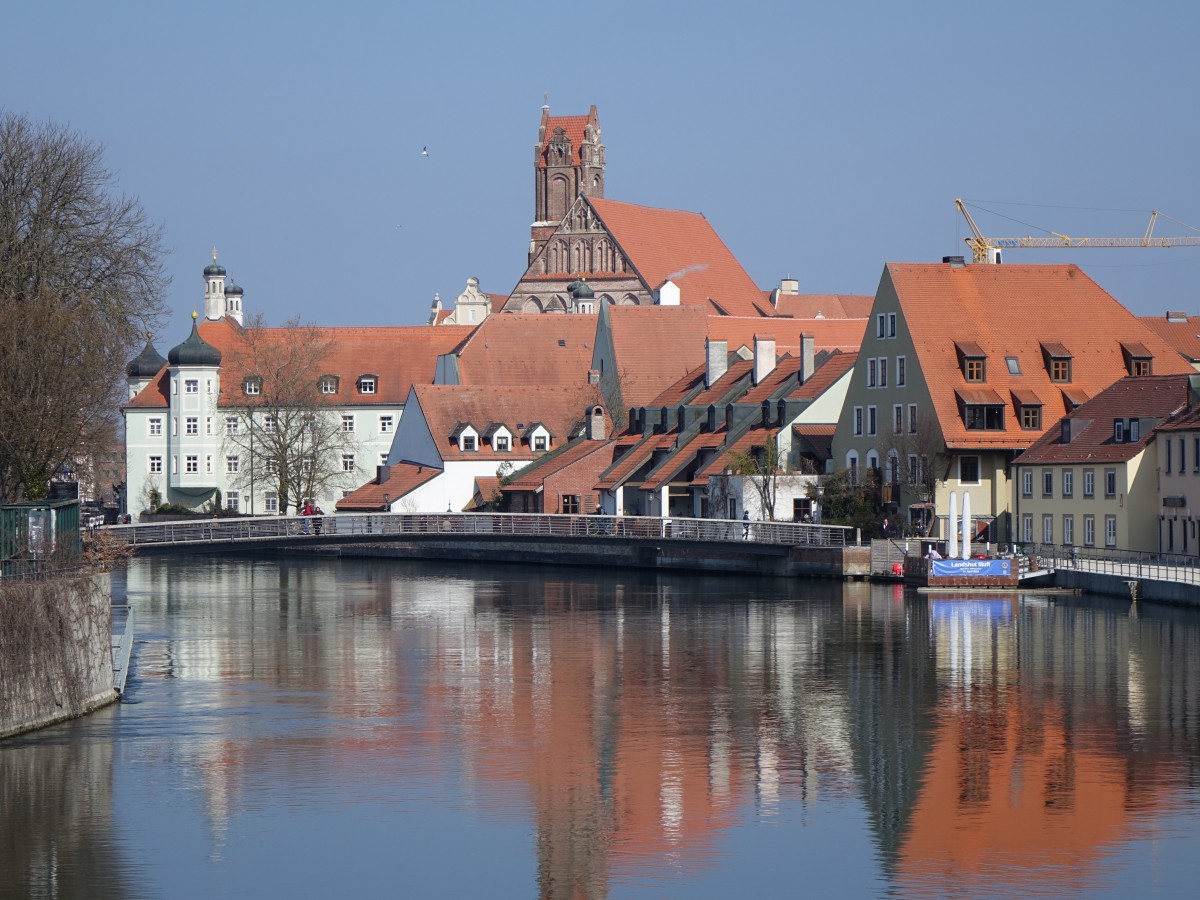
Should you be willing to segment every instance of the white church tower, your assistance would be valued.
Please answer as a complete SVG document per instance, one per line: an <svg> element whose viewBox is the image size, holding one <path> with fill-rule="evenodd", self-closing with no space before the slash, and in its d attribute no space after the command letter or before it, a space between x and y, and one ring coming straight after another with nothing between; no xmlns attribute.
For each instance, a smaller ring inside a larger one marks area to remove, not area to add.
<svg viewBox="0 0 1200 900"><path fill-rule="evenodd" d="M215 245L212 252L212 263L205 267L204 271L205 283L204 306L204 318L211 321L220 320L226 316L226 295L225 291L226 269L217 262L217 250Z"/></svg>

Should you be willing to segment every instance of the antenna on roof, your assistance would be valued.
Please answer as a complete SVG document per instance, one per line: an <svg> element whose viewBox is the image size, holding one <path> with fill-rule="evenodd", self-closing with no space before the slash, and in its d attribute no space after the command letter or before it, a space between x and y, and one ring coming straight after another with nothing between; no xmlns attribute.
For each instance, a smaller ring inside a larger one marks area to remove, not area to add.
<svg viewBox="0 0 1200 900"><path fill-rule="evenodd" d="M543 108L549 110L548 99L548 92L544 92L543 96L544 100L544 104Z"/></svg>

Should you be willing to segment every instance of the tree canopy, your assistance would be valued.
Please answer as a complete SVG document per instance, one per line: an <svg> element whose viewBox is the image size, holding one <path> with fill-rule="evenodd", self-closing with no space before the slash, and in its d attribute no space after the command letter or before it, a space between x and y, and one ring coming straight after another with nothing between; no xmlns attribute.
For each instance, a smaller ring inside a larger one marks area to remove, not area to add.
<svg viewBox="0 0 1200 900"><path fill-rule="evenodd" d="M113 440L124 383L124 366L164 313L163 294L169 280L163 271L162 227L149 220L137 199L117 193L114 176L104 165L102 148L71 129L54 123L36 123L21 115L0 112L0 311L5 325L0 331L0 499L9 501L43 496L52 475L65 463L74 464Z"/></svg>

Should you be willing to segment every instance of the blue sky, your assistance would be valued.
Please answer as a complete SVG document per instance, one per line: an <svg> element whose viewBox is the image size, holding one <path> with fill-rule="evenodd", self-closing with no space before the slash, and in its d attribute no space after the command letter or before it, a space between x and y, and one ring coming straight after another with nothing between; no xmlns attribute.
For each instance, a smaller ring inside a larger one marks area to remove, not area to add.
<svg viewBox="0 0 1200 900"><path fill-rule="evenodd" d="M44 0L5 11L6 47L0 58L0 103L6 110L66 123L102 144L121 185L167 228L170 318L156 340L161 352L186 334L190 310L202 307L202 270L214 245L253 309L277 324L292 316L328 325L423 324L435 292L452 299L473 274L490 293L508 293L524 270L533 206L532 157L544 92L554 114L581 114L597 104L606 149L608 198L702 212L761 287L795 276L804 292L873 293L886 261L933 261L964 250L965 224L951 202L958 195L1026 223L1073 235L1140 236L1152 207L1200 227L1200 189L1193 162L1200 132L1193 84L1200 6L1188 2L918 3L669 3L533 4L522 2L97 4ZM1074 261L1137 314L1200 310L1200 248L1010 252L1008 262ZM1024 224L977 212L980 227L993 236L1041 234ZM1200 234L1162 221L1158 235Z"/></svg>

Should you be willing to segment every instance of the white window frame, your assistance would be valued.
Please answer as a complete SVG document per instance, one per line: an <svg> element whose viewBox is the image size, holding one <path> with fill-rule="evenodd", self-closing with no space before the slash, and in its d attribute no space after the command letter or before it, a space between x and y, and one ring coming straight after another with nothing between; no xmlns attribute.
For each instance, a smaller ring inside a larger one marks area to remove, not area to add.
<svg viewBox="0 0 1200 900"><path fill-rule="evenodd" d="M191 416L185 418L185 435L195 436L199 435L199 417Z"/></svg>
<svg viewBox="0 0 1200 900"><path fill-rule="evenodd" d="M240 419L236 416L226 416L225 433L229 436L236 436L240 434Z"/></svg>
<svg viewBox="0 0 1200 900"><path fill-rule="evenodd" d="M187 455L185 458L185 474L199 474L199 455Z"/></svg>
<svg viewBox="0 0 1200 900"><path fill-rule="evenodd" d="M349 414L343 413L341 416L341 432L345 434L354 433L356 424L354 414Z"/></svg>
<svg viewBox="0 0 1200 900"><path fill-rule="evenodd" d="M1033 513L1024 513L1022 519L1022 541L1026 543L1033 543Z"/></svg>
<svg viewBox="0 0 1200 900"><path fill-rule="evenodd" d="M356 468L355 454L351 453L343 453L341 456L341 464L343 472L353 472Z"/></svg>
<svg viewBox="0 0 1200 900"><path fill-rule="evenodd" d="M1033 498L1034 486L1034 474L1032 468L1025 468L1022 472L1022 496L1026 498Z"/></svg>
<svg viewBox="0 0 1200 900"><path fill-rule="evenodd" d="M240 456L237 454L228 454L225 459L226 463L226 466L225 470L226 474L238 474L240 469Z"/></svg>
<svg viewBox="0 0 1200 900"><path fill-rule="evenodd" d="M1054 519L1053 514L1043 513L1042 544L1053 544L1053 530Z"/></svg>
<svg viewBox="0 0 1200 900"><path fill-rule="evenodd" d="M888 332L887 336L894 339L897 335L897 315L895 312L887 313L888 319Z"/></svg>
<svg viewBox="0 0 1200 900"><path fill-rule="evenodd" d="M277 514L279 510L278 493L275 491L266 491L264 494L264 511L267 513L273 513Z"/></svg>
<svg viewBox="0 0 1200 900"><path fill-rule="evenodd" d="M162 474L163 470L163 456L155 454L157 455L150 455L148 458L147 470L149 474Z"/></svg>
<svg viewBox="0 0 1200 900"><path fill-rule="evenodd" d="M235 512L240 512L240 492L237 490L227 490L225 496L226 509Z"/></svg>
<svg viewBox="0 0 1200 900"><path fill-rule="evenodd" d="M879 367L878 372L879 376L879 380L878 384L879 388L886 388L888 384L888 357L879 357Z"/></svg>
<svg viewBox="0 0 1200 900"><path fill-rule="evenodd" d="M1083 516L1084 534L1084 545L1090 547L1095 545L1095 516L1091 514L1087 514Z"/></svg>
<svg viewBox="0 0 1200 900"><path fill-rule="evenodd" d="M1094 469L1083 469L1083 496L1086 498L1094 497L1095 491L1095 474Z"/></svg>
<svg viewBox="0 0 1200 900"><path fill-rule="evenodd" d="M1073 498L1073 469L1065 467L1062 471L1061 485L1063 498Z"/></svg>
<svg viewBox="0 0 1200 900"><path fill-rule="evenodd" d="M862 406L854 406L853 434L856 436L862 436L864 424L864 414Z"/></svg>
<svg viewBox="0 0 1200 900"><path fill-rule="evenodd" d="M395 422L393 415L380 415L379 420L379 430L381 434L389 434L394 432Z"/></svg>
<svg viewBox="0 0 1200 900"><path fill-rule="evenodd" d="M1064 514L1062 518L1063 544L1069 546L1074 544L1074 514Z"/></svg>
<svg viewBox="0 0 1200 900"><path fill-rule="evenodd" d="M358 380L358 388L360 393L364 395L375 395L377 392L377 380L376 376L370 375L362 375Z"/></svg>
<svg viewBox="0 0 1200 900"><path fill-rule="evenodd" d="M902 434L904 422L904 411L903 404L894 404L893 409L893 434L897 435Z"/></svg>
<svg viewBox="0 0 1200 900"><path fill-rule="evenodd" d="M1114 515L1105 515L1105 545L1108 547L1116 547L1117 543L1117 517Z"/></svg>
<svg viewBox="0 0 1200 900"><path fill-rule="evenodd" d="M184 394L199 394L199 379L184 379Z"/></svg>

